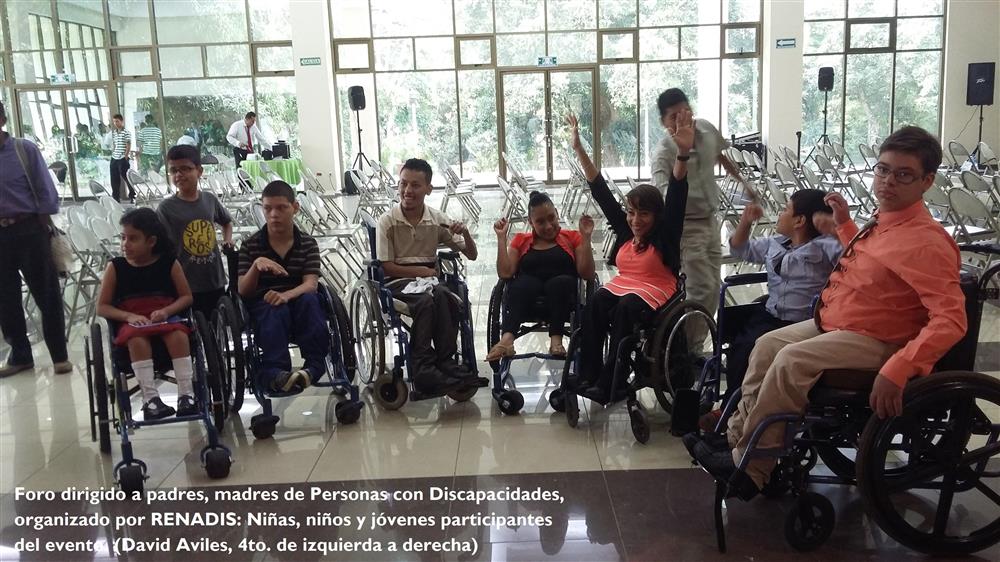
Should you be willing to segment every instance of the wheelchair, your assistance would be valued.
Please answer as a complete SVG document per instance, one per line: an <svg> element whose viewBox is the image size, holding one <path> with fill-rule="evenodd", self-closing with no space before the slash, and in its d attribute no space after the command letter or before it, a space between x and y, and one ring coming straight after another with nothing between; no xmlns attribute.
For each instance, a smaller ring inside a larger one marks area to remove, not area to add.
<svg viewBox="0 0 1000 562"><path fill-rule="evenodd" d="M280 418L273 413L271 399L292 396L302 391L272 392L261 378L261 355L252 327L249 312L238 293L238 253L233 249L225 249L230 283L226 294L220 298L213 316L213 323L218 360L224 375L221 382L221 403L226 415L240 411L248 388L264 411L251 417L251 432L257 440L273 437ZM319 300L323 308L329 335L329 351L326 357L326 376L314 381L311 386L328 387L336 394L347 397L344 401L337 402L333 412L338 423L349 425L358 421L363 405L359 396L358 388L354 383L357 364L354 353L354 341L347 312L342 300L320 283L317 290Z"/></svg>
<svg viewBox="0 0 1000 562"><path fill-rule="evenodd" d="M736 467L742 471L753 458L778 458L778 462L761 494L772 498L790 493L797 499L784 522L785 539L796 550L809 551L821 546L832 533L835 522L834 505L823 495L808 491L809 483L857 485L867 513L886 534L908 548L927 554L970 554L1000 542L1000 495L988 480L1000 477L995 458L1000 452L1000 380L973 371L984 301L1000 298L994 279L1000 271L1000 262L979 274L964 266L960 283L966 299L968 329L964 337L939 360L932 375L913 380L905 387L902 416L882 420L873 415L868 403L876 371L825 370L809 394L809 405L804 413L770 415L751 433L748 448ZM714 515L718 549L725 553L726 541L722 508L732 483L716 480ZM962 493L981 494L994 505L982 512L967 506L960 517L951 517L954 498ZM766 429L774 423L786 423L783 446L764 450L756 445ZM715 431L723 433L741 395L735 391L725 407ZM960 245L960 250L1000 256L1000 245ZM819 459L823 461L830 474L811 474Z"/></svg>
<svg viewBox="0 0 1000 562"><path fill-rule="evenodd" d="M357 281L351 289L348 298L350 314L353 324L361 382L373 388L375 400L386 410L398 410L409 400L416 401L446 396L457 402L469 401L476 393L480 385L472 385L447 391L445 394L426 394L412 387L413 369L409 343L410 327L405 320L408 316L407 304L394 298L390 289L386 287L384 270L381 263L376 257L376 218L364 211L358 212L368 234L371 259L364 262L365 276ZM464 267L459 252L440 250L438 254L438 268L440 279L460 301L459 342L456 361L478 377L478 367L475 356L472 316L468 288L463 278ZM387 350L392 356L391 366L386 360ZM390 336L393 341L387 349L387 340Z"/></svg>
<svg viewBox="0 0 1000 562"><path fill-rule="evenodd" d="M709 366L697 353L690 350L687 333L703 325L712 343L712 356L716 355L716 324L710 313L699 304L685 300L684 276L680 275L677 291L670 300L651 314L649 322L644 322L630 335L622 339L617 350L609 350L605 342L604 357L614 352L615 362L610 395L613 402L621 393L619 388L624 386L624 395L633 435L639 443L646 444L650 437L650 422L645 408L638 400L639 390L650 388L662 408L668 413L674 414L676 397L684 390L690 389ZM577 384L581 334L579 328L572 333L559 388L550 393L550 404L556 411L565 412L570 427L576 427L579 420L579 405Z"/></svg>
<svg viewBox="0 0 1000 562"><path fill-rule="evenodd" d="M508 415L518 414L524 405L524 397L517 389L510 371L513 361L518 360L536 358L543 360L563 360L563 358L544 353L523 353L489 362L493 371L492 394L501 412ZM495 342L500 341L502 320L507 313L506 309L508 280L499 279L492 291L489 303L487 322L487 342ZM534 304L531 316L525 320L515 333L515 341L523 336L535 332L546 332L547 323L542 319L546 317L546 305L544 297L539 297ZM598 280L587 281L580 279L577 284L576 304L570 318L570 333L574 332L578 327L579 319L584 307L590 296L600 285Z"/></svg>
<svg viewBox="0 0 1000 562"><path fill-rule="evenodd" d="M111 427L121 437L122 460L113 467L116 482L125 493L142 492L147 475L147 464L134 456L130 433L143 427L197 421L203 422L209 443L200 451L200 459L210 478L219 479L228 476L232 462L231 451L220 442L219 435L225 421L216 407L221 397L220 367L217 363L213 339L211 326L201 313L195 313L185 321L192 330L189 335L190 349L194 370L192 381L199 412L188 416L174 416L158 420L138 421L133 418L131 395L141 392L138 384L130 384L130 379L135 379L127 347L112 344L120 323L106 320L107 330L103 329L100 321L91 323L89 336L85 336L85 354L91 423L91 441L98 441L102 454L111 454ZM165 374L173 369L172 362L162 341L157 338L152 341L155 377L176 382ZM109 380L106 366L110 358L111 376ZM105 340L108 352L105 356Z"/></svg>

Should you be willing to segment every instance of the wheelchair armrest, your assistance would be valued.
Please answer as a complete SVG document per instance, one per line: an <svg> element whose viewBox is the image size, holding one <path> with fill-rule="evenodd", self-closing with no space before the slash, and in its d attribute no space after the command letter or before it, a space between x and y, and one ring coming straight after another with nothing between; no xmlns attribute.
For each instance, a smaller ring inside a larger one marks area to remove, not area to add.
<svg viewBox="0 0 1000 562"><path fill-rule="evenodd" d="M990 243L977 243L975 244L960 244L959 247L960 251L980 253L981 254L1000 255L1000 244Z"/></svg>
<svg viewBox="0 0 1000 562"><path fill-rule="evenodd" d="M768 282L767 281L767 272L755 272L753 273L736 274L725 277L723 281L727 286L733 286Z"/></svg>
<svg viewBox="0 0 1000 562"><path fill-rule="evenodd" d="M451 250L446 251L439 251L438 256L439 260L449 260L454 261L459 259L461 254L457 251Z"/></svg>
<svg viewBox="0 0 1000 562"><path fill-rule="evenodd" d="M369 259L367 260L363 260L362 265L367 268L369 267L373 267L382 268L382 262L377 259Z"/></svg>

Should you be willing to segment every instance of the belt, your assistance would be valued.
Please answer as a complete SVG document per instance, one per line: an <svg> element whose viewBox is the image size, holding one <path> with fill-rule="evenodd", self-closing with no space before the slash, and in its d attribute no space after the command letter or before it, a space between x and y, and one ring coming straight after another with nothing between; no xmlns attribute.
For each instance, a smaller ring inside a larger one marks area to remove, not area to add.
<svg viewBox="0 0 1000 562"><path fill-rule="evenodd" d="M4 228L8 227L25 220L37 217L37 214L27 213L23 213L8 217L0 218L0 228Z"/></svg>

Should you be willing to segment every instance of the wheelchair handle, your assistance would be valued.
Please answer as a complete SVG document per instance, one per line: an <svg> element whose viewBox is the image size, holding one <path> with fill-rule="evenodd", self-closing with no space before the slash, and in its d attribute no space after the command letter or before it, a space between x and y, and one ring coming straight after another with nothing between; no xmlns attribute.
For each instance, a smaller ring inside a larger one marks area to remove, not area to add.
<svg viewBox="0 0 1000 562"><path fill-rule="evenodd" d="M763 283L767 281L767 272L755 272L753 273L736 274L728 276L723 280L726 285L731 286L751 284L759 283Z"/></svg>
<svg viewBox="0 0 1000 562"><path fill-rule="evenodd" d="M960 251L980 253L981 254L1000 255L1000 244L992 243L976 243L974 244L960 244L959 247Z"/></svg>

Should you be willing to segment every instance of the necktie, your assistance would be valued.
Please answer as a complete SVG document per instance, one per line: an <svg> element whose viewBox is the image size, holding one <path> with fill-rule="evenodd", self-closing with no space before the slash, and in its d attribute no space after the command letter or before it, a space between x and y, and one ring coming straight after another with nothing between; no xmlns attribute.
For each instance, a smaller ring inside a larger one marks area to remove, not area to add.
<svg viewBox="0 0 1000 562"><path fill-rule="evenodd" d="M834 269L831 273L831 278L834 273L843 269L843 259L849 257L854 254L854 246L861 240L865 238L874 231L874 227L878 224L878 214L877 210L875 216L862 227L844 250ZM822 300L822 294L830 283L829 277L826 283L816 299L816 303L814 309L814 321L817 328L820 332L824 331L821 326L820 311L824 304Z"/></svg>
<svg viewBox="0 0 1000 562"><path fill-rule="evenodd" d="M249 126L247 126L246 129L248 141L247 146L247 150L251 152L253 151L252 140L252 139Z"/></svg>

